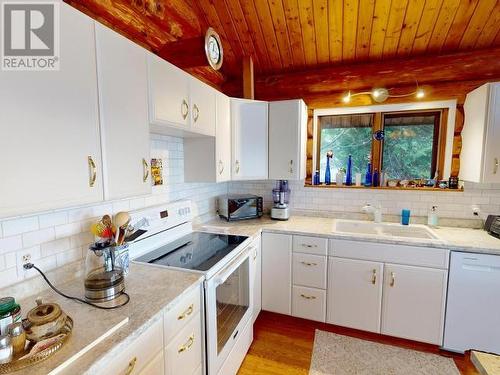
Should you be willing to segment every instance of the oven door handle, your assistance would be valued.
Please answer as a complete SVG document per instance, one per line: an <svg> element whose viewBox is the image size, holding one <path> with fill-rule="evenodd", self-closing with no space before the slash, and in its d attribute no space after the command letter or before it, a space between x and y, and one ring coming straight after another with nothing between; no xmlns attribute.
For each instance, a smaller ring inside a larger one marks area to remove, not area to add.
<svg viewBox="0 0 500 375"><path fill-rule="evenodd" d="M230 263L223 269L213 277L215 287L216 287L224 283L235 270L249 257L251 247L252 248L251 244L244 249L240 255L239 255Z"/></svg>

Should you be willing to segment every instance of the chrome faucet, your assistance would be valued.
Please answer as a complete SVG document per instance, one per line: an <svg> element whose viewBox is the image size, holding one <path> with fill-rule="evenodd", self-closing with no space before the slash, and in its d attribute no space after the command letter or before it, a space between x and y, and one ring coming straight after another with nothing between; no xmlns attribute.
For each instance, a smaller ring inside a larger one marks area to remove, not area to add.
<svg viewBox="0 0 500 375"><path fill-rule="evenodd" d="M366 205L362 207L362 211L366 213L370 213L373 214L375 224L376 223L381 223L382 221L382 208L380 204L379 204L375 207L369 204L366 204Z"/></svg>

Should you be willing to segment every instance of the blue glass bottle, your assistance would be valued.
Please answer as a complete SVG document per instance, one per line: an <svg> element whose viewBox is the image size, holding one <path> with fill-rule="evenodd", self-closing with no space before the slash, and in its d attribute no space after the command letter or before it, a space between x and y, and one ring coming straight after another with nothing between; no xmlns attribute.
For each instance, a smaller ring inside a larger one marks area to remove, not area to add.
<svg viewBox="0 0 500 375"><path fill-rule="evenodd" d="M372 186L377 187L379 186L379 173L377 169L375 169L373 173L372 182Z"/></svg>
<svg viewBox="0 0 500 375"><path fill-rule="evenodd" d="M313 184L314 185L320 185L320 172L317 170L314 175Z"/></svg>
<svg viewBox="0 0 500 375"><path fill-rule="evenodd" d="M330 158L327 153L326 167L325 172L325 183L326 185L330 185L331 184L331 180L330 163Z"/></svg>
<svg viewBox="0 0 500 375"><path fill-rule="evenodd" d="M345 185L347 186L351 186L352 184L352 157L353 156L349 155L348 159L346 175L346 180Z"/></svg>
<svg viewBox="0 0 500 375"><path fill-rule="evenodd" d="M371 169L371 165L370 161L367 165L367 168L365 176L365 180L364 185L367 187L371 187L372 185L372 176Z"/></svg>

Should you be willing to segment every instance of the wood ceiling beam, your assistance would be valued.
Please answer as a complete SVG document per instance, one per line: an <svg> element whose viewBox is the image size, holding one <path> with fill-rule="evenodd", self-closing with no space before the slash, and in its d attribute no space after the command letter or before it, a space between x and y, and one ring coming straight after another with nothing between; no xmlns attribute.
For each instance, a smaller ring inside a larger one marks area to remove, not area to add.
<svg viewBox="0 0 500 375"><path fill-rule="evenodd" d="M312 97L317 98L332 93L363 90L375 87L385 87L389 89L394 87L413 86L418 79L419 85L450 82L492 80L500 78L500 47L489 49L455 53L433 56L427 56L352 64L340 64L328 67L302 71L256 77L255 86L256 99L267 100L287 99L300 97L305 98ZM233 95L241 93L241 87L239 82L235 80L224 85L224 91Z"/></svg>

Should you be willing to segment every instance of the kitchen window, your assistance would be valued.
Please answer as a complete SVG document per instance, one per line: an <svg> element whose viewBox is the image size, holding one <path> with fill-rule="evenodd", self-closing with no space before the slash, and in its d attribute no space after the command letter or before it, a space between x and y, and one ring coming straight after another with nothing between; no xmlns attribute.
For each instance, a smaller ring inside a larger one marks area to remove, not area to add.
<svg viewBox="0 0 500 375"><path fill-rule="evenodd" d="M372 162L372 172L376 170L386 172L388 179L408 180L425 179L432 179L437 175L441 180L444 161L444 150L446 131L443 110L428 110L424 111L382 112L361 114L341 115L322 115L317 118L317 130L316 169L320 171L320 182L324 182L327 151L333 151L333 157L330 161L330 167L333 183L340 168L347 168L348 155L352 155L352 163L353 183L355 173L365 174L368 162Z"/></svg>

